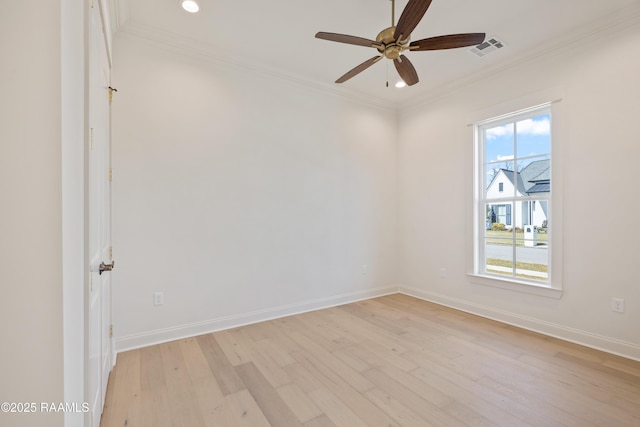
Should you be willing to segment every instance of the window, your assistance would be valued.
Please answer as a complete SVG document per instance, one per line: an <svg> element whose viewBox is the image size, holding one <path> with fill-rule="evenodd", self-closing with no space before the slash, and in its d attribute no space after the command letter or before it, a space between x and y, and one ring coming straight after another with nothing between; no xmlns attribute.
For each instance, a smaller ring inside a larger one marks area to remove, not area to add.
<svg viewBox="0 0 640 427"><path fill-rule="evenodd" d="M552 157L551 106L547 105L484 121L475 125L475 227L474 250L474 274L481 276L537 286L551 286L551 233L553 225L551 218L552 183L551 168Z"/></svg>

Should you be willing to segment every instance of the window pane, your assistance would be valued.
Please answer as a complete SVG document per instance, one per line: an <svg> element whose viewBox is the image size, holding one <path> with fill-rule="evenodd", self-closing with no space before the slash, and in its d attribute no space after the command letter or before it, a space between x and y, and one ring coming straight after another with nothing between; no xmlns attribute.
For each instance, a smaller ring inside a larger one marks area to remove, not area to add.
<svg viewBox="0 0 640 427"><path fill-rule="evenodd" d="M515 154L514 149L514 124L512 123L507 125L486 129L484 132L485 150L485 163L496 162L509 162L513 160Z"/></svg>
<svg viewBox="0 0 640 427"><path fill-rule="evenodd" d="M519 228L522 229L528 225L534 226L539 229L548 226L549 204L547 200L530 200L525 201L515 201L514 204L516 208L515 219L514 225ZM544 237L544 244L546 244L546 237Z"/></svg>
<svg viewBox="0 0 640 427"><path fill-rule="evenodd" d="M516 175L517 187L516 197L543 196L549 196L551 191L550 187L551 179L550 173L551 169L551 164L548 156L542 157L529 158L524 160L516 160L516 164L518 171Z"/></svg>
<svg viewBox="0 0 640 427"><path fill-rule="evenodd" d="M496 203L489 203L485 204L485 227L487 231L502 232L504 233L490 233L486 235L487 238L491 238L493 240L507 240L510 245L512 237L509 231L513 225L513 212L512 203L506 202L498 202Z"/></svg>
<svg viewBox="0 0 640 427"><path fill-rule="evenodd" d="M502 165L498 164L491 164L486 166L485 167L485 178L486 182L485 189L485 198L490 199L512 197L516 196L514 183L517 179L517 174L514 174L513 170L502 168Z"/></svg>
<svg viewBox="0 0 640 427"><path fill-rule="evenodd" d="M524 238L516 240L516 276L520 278L543 281L548 281L548 268L549 264L548 251L548 246L537 241L541 234L534 230L534 226L529 226L525 228ZM526 232L528 228L531 232Z"/></svg>
<svg viewBox="0 0 640 427"><path fill-rule="evenodd" d="M488 273L510 276L514 276L513 247L513 242L511 233L507 231L491 230L487 230L487 237L485 241L485 271Z"/></svg>
<svg viewBox="0 0 640 427"><path fill-rule="evenodd" d="M518 158L548 154L551 150L550 127L550 118L549 114L543 115L519 121L516 124L517 148L516 153Z"/></svg>

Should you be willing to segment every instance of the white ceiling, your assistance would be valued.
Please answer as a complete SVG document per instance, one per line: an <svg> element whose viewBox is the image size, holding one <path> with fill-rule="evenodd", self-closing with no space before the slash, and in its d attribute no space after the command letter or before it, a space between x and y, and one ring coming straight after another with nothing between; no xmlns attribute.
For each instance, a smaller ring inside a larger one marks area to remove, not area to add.
<svg viewBox="0 0 640 427"><path fill-rule="evenodd" d="M434 0L426 14L412 34L413 40L445 34L471 32L485 32L489 37L496 36L506 43L505 48L483 57L478 57L466 48L442 51L406 52L419 74L420 82L412 87L397 90L392 84L399 79L392 62L384 59L342 85L332 83L344 73L377 53L376 49L326 41L313 38L317 31L335 32L374 39L381 30L391 25L391 0L199 0L200 13L190 14L181 9L177 0L115 0L117 32L141 35L181 47L190 45L192 49L218 59L248 66L258 70L393 104L424 97L491 72L506 65L580 39L595 31L604 30L624 18L632 10L637 10L638 0ZM408 0L396 0L396 22L399 17Z"/></svg>

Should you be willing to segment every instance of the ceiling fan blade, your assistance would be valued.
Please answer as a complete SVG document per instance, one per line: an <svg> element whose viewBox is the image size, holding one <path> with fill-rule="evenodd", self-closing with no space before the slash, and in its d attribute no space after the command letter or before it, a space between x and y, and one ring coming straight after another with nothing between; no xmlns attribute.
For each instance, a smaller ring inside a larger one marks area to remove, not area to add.
<svg viewBox="0 0 640 427"><path fill-rule="evenodd" d="M414 66L405 55L401 55L400 57L394 60L394 64L397 71L402 79L407 85L411 86L419 82L418 76Z"/></svg>
<svg viewBox="0 0 640 427"><path fill-rule="evenodd" d="M319 32L314 36L317 38L337 42L349 44L369 47L373 47L377 48L382 46L382 44L373 40L368 39L360 37L334 33L324 32Z"/></svg>
<svg viewBox="0 0 640 427"><path fill-rule="evenodd" d="M336 80L335 83L342 83L350 79L368 68L384 57L382 56L375 56L355 67Z"/></svg>
<svg viewBox="0 0 640 427"><path fill-rule="evenodd" d="M486 35L485 33L468 33L464 34L456 34L433 37L411 42L409 46L411 51L416 51L439 50L457 48L469 46L474 46L483 43Z"/></svg>
<svg viewBox="0 0 640 427"><path fill-rule="evenodd" d="M394 40L406 40L421 20L424 15L431 4L432 0L409 0L398 21L394 35Z"/></svg>

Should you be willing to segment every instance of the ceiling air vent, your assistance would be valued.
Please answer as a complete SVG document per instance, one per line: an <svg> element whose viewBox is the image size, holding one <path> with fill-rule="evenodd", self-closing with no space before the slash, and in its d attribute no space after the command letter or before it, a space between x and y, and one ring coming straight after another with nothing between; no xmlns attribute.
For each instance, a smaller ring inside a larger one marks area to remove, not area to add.
<svg viewBox="0 0 640 427"><path fill-rule="evenodd" d="M479 56L484 56L488 54L496 51L504 47L506 44L496 37L492 37L487 39L481 44L473 47L470 51Z"/></svg>

